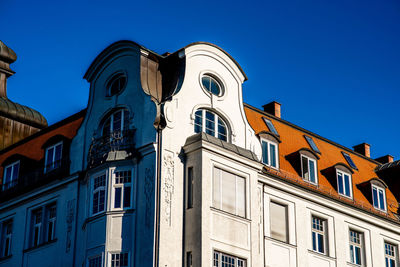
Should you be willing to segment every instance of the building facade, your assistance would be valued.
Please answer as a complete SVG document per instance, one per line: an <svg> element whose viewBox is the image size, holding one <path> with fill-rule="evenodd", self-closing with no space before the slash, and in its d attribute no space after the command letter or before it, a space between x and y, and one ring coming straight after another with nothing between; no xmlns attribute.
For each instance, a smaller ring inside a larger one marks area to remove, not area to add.
<svg viewBox="0 0 400 267"><path fill-rule="evenodd" d="M2 184L0 208L0 266L79 266L98 267L145 266L186 267L205 266L222 267L267 266L271 267L296 266L399 266L400 227L398 213L399 187L396 179L400 174L400 163L389 156L371 160L369 144L361 144L349 149L282 119L280 103L272 102L259 109L244 103L242 97L242 84L248 79L239 64L224 50L210 43L193 43L171 54L159 55L133 42L119 41L109 46L95 58L84 77L91 84L87 109L24 138L1 151Z"/></svg>

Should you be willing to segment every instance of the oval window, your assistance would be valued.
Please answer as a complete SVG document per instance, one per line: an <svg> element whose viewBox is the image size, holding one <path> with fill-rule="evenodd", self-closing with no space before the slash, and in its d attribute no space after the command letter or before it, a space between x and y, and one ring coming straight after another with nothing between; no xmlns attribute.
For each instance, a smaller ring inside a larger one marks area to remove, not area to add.
<svg viewBox="0 0 400 267"><path fill-rule="evenodd" d="M120 92L125 88L127 81L125 74L121 73L117 73L119 74L114 75L108 83L107 86L107 96L111 96L116 94Z"/></svg>
<svg viewBox="0 0 400 267"><path fill-rule="evenodd" d="M216 79L211 76L207 75L204 75L202 78L202 84L204 88L205 89L209 92L215 95L220 96L222 93L222 88L220 84Z"/></svg>

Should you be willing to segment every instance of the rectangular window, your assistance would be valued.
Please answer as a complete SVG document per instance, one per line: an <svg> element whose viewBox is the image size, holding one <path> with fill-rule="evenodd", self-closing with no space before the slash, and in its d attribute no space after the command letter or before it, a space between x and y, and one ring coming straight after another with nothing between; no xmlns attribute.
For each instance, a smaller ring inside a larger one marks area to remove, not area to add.
<svg viewBox="0 0 400 267"><path fill-rule="evenodd" d="M396 267L397 265L397 246L386 242L384 243L385 249L385 267Z"/></svg>
<svg viewBox="0 0 400 267"><path fill-rule="evenodd" d="M56 144L47 148L46 150L45 161L45 167L44 171L45 173L57 168L61 166L62 152L62 142L60 142Z"/></svg>
<svg viewBox="0 0 400 267"><path fill-rule="evenodd" d="M350 262L354 264L361 265L362 265L363 249L362 242L363 244L363 234L359 232L350 229L349 233L349 237L350 255Z"/></svg>
<svg viewBox="0 0 400 267"><path fill-rule="evenodd" d="M317 146L316 145L314 141L311 137L304 135L305 138L309 145L312 149L315 152L320 154L321 153Z"/></svg>
<svg viewBox="0 0 400 267"><path fill-rule="evenodd" d="M303 155L301 157L302 175L303 179L310 182L314 184L316 184L318 183L317 178L317 173L316 162L315 160L310 158Z"/></svg>
<svg viewBox="0 0 400 267"><path fill-rule="evenodd" d="M187 208L189 209L193 207L193 186L194 182L193 175L193 167L189 167L188 169L187 178L188 176L187 185Z"/></svg>
<svg viewBox="0 0 400 267"><path fill-rule="evenodd" d="M265 123L270 131L271 132L276 135L279 135L276 129L270 120L264 117L263 118L263 119Z"/></svg>
<svg viewBox="0 0 400 267"><path fill-rule="evenodd" d="M338 193L347 197L352 197L352 189L351 176L348 174L341 171L337 170L337 179L338 189Z"/></svg>
<svg viewBox="0 0 400 267"><path fill-rule="evenodd" d="M18 177L19 173L20 162L18 161L9 165L4 168L3 182L2 189L3 191L13 187L17 185L18 181Z"/></svg>
<svg viewBox="0 0 400 267"><path fill-rule="evenodd" d="M379 187L374 185L372 185L373 205L375 208L384 211L386 211L386 206L385 201L386 203L385 197L385 193L384 188Z"/></svg>
<svg viewBox="0 0 400 267"><path fill-rule="evenodd" d="M262 140L262 157L263 163L272 167L277 168L278 166L278 158L277 144L266 140Z"/></svg>
<svg viewBox="0 0 400 267"><path fill-rule="evenodd" d="M93 182L92 209L92 215L98 214L99 213L105 211L105 205L106 185L106 177L105 173L100 175L93 178Z"/></svg>
<svg viewBox="0 0 400 267"><path fill-rule="evenodd" d="M51 203L51 204L37 208L31 211L31 218L30 241L30 246L33 247L37 246L41 244L55 240L56 218L56 203Z"/></svg>
<svg viewBox="0 0 400 267"><path fill-rule="evenodd" d="M125 252L123 253L112 253L111 256L111 267L128 267L129 265L129 253Z"/></svg>
<svg viewBox="0 0 400 267"><path fill-rule="evenodd" d="M122 209L131 208L132 204L132 172L133 171L129 170L127 171L116 171L115 170L113 179L114 181L113 185L114 189L114 208L117 209L124 208Z"/></svg>
<svg viewBox="0 0 400 267"><path fill-rule="evenodd" d="M246 265L246 260L243 259L238 257L227 254L220 252L214 251L213 260L213 267L245 267Z"/></svg>
<svg viewBox="0 0 400 267"><path fill-rule="evenodd" d="M288 228L288 209L287 205L282 204L274 202L270 202L270 228L271 238L273 238L287 243L289 241Z"/></svg>
<svg viewBox="0 0 400 267"><path fill-rule="evenodd" d="M11 244L12 236L13 220L11 219L3 222L2 221L1 228L1 257L7 257L11 255Z"/></svg>
<svg viewBox="0 0 400 267"><path fill-rule="evenodd" d="M102 255L95 255L97 256L90 257L88 260L88 267L102 267Z"/></svg>
<svg viewBox="0 0 400 267"><path fill-rule="evenodd" d="M316 217L313 216L312 219L312 250L323 254L327 254L327 224L326 220Z"/></svg>
<svg viewBox="0 0 400 267"><path fill-rule="evenodd" d="M214 168L213 187L213 207L220 209L239 216L246 217L246 205L245 182L245 178L241 177L218 168Z"/></svg>
<svg viewBox="0 0 400 267"><path fill-rule="evenodd" d="M190 251L189 250L186 254L186 267L190 267L194 266L192 264L192 252Z"/></svg>
<svg viewBox="0 0 400 267"><path fill-rule="evenodd" d="M344 152L342 152L342 154L346 160L347 162L350 166L352 168L356 170L358 170L358 169L354 162L350 156L350 155Z"/></svg>

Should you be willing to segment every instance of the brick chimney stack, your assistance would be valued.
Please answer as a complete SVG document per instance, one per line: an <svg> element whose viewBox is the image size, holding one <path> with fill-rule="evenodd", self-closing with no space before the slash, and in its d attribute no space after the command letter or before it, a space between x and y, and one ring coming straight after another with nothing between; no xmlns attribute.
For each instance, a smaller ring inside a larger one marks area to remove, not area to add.
<svg viewBox="0 0 400 267"><path fill-rule="evenodd" d="M366 143L364 143L354 146L353 147L354 151L363 155L369 158L370 158L370 145Z"/></svg>
<svg viewBox="0 0 400 267"><path fill-rule="evenodd" d="M386 155L375 159L377 161L383 164L388 163L390 163L394 161L394 157L390 155Z"/></svg>
<svg viewBox="0 0 400 267"><path fill-rule="evenodd" d="M265 112L266 112L279 118L281 118L281 104L275 101L274 101L262 106Z"/></svg>

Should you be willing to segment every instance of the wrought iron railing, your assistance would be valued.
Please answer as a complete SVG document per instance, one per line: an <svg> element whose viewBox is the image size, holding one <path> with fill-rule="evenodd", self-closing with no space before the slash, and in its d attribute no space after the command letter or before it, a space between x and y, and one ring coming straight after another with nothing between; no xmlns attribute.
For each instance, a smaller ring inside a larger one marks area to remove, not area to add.
<svg viewBox="0 0 400 267"><path fill-rule="evenodd" d="M129 154L133 152L135 146L134 139L135 129L130 129L132 130L116 131L112 132L108 135L102 136L98 138L93 138L92 142L89 149L88 158L88 166L91 167L101 164L105 162L110 152L125 151Z"/></svg>
<svg viewBox="0 0 400 267"><path fill-rule="evenodd" d="M6 183L1 185L0 198L1 200L8 199L15 196L29 191L52 181L56 179L61 179L69 175L69 171L70 161L68 157L59 161L54 164L58 168L47 169L45 173L44 167L39 167L20 174L18 178Z"/></svg>

